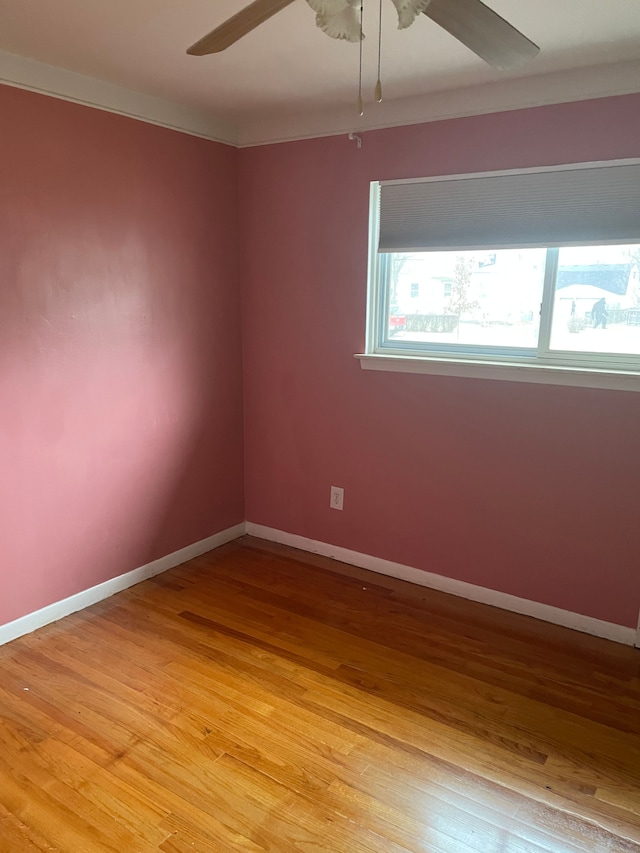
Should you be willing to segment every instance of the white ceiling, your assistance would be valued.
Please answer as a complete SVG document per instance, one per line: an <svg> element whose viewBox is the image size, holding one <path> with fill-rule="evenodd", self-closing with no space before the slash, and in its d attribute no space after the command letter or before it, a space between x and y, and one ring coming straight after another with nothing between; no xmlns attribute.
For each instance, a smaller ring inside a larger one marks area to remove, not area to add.
<svg viewBox="0 0 640 853"><path fill-rule="evenodd" d="M331 40L315 27L314 13L303 0L298 0L223 53L205 57L186 56L185 49L193 42L248 4L248 0L2 0L0 7L0 50L55 66L214 115L250 137L250 127L274 128L301 116L324 115L328 133L331 129L331 114L354 117L358 69L358 45ZM640 91L640 0L487 0L490 6L542 47L540 55L526 67L506 75L492 69L424 15L410 29L398 32L393 4L383 0L383 61L384 105L368 105L367 112L379 126L400 121L393 118L393 103L473 86L498 86L531 77L555 81L578 70L592 69L592 79L616 66L615 82L605 92ZM371 100L376 74L376 1L365 2L364 82L366 99Z"/></svg>

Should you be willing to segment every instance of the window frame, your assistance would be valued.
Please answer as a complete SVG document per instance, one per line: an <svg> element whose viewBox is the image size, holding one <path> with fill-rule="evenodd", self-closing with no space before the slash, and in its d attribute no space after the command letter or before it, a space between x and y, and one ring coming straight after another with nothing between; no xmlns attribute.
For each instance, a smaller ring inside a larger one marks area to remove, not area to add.
<svg viewBox="0 0 640 853"><path fill-rule="evenodd" d="M390 253L378 253L379 215L379 182L371 182L370 190L369 244L365 352L356 355L364 369L419 373L436 373L449 375L610 388L640 391L640 355L553 350L550 346L559 251L557 247L547 247L539 329L538 347L522 349L502 347L481 348L476 345L448 345L428 344L423 346L409 341L388 340L387 329L389 291L384 275ZM500 247L486 246L487 251L498 251Z"/></svg>

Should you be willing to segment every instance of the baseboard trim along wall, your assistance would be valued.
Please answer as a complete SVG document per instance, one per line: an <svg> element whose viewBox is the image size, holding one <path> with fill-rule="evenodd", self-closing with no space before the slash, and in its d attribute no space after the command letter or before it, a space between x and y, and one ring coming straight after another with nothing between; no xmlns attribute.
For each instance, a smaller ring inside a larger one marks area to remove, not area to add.
<svg viewBox="0 0 640 853"><path fill-rule="evenodd" d="M304 537L253 523L247 521L246 534L338 560L342 562L385 575L506 610L533 617L537 619L631 646L636 643L636 629L594 618L454 579Z"/></svg>
<svg viewBox="0 0 640 853"><path fill-rule="evenodd" d="M166 571L242 536L245 532L245 523L240 523L152 562L109 580L8 623L0 627L0 645L4 644L73 613L81 610L143 581Z"/></svg>
<svg viewBox="0 0 640 853"><path fill-rule="evenodd" d="M411 567L305 537L250 522L244 522L229 528L138 568L83 591L4 625L0 626L0 646L92 605L113 595L227 543L246 534L330 558L371 571L520 614L627 645L640 645L640 621L638 630L594 618Z"/></svg>

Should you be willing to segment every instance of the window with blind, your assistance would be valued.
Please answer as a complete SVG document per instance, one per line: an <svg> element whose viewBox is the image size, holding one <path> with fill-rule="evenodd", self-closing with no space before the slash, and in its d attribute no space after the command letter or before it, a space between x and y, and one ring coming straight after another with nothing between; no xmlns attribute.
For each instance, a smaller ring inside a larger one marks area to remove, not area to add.
<svg viewBox="0 0 640 853"><path fill-rule="evenodd" d="M368 348L368 354L435 360L497 363L520 366L640 372L640 161L623 161L516 171L385 182L372 184Z"/></svg>

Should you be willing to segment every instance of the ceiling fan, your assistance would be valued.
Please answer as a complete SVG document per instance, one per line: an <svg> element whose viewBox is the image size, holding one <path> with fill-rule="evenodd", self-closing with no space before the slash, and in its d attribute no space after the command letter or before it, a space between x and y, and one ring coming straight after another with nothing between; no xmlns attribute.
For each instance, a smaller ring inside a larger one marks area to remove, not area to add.
<svg viewBox="0 0 640 853"><path fill-rule="evenodd" d="M540 48L480 0L392 0L398 11L399 29L409 26L420 13L424 13L491 66L501 70L514 68L535 58ZM201 56L225 50L245 35L291 4L295 0L255 0L251 4L206 35L187 50L187 54ZM361 16L361 0L306 0L316 14L316 24L329 36L350 41L362 41Z"/></svg>

